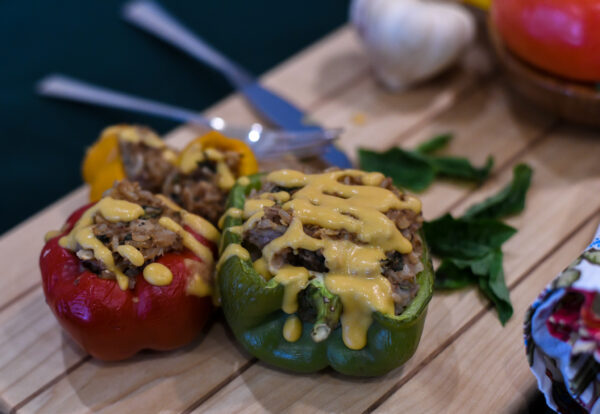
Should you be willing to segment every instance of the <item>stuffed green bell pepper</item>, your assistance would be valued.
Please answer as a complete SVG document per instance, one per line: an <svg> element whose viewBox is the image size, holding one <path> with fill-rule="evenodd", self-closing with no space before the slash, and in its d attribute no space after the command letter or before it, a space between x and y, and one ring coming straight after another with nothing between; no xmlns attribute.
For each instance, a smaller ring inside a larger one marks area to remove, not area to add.
<svg viewBox="0 0 600 414"><path fill-rule="evenodd" d="M314 372L329 366L343 374L359 376L381 375L401 365L413 355L420 340L428 303L432 295L433 273L430 257L421 229L422 221L420 200L395 189L391 180L378 173L369 173L356 170L336 170L313 175L291 170L280 170L268 174L240 178L230 193L227 209L220 222L223 231L220 246L221 257L217 269L217 286L225 316L237 340L252 354L264 362L296 372Z"/></svg>

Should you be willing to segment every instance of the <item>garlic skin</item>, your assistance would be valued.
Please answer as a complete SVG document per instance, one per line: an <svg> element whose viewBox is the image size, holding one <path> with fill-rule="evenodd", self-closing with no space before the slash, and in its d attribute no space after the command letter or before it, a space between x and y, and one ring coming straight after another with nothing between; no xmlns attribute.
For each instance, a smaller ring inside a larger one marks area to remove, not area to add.
<svg viewBox="0 0 600 414"><path fill-rule="evenodd" d="M376 75L385 86L394 91L406 90L410 85L437 75L456 61L475 36L476 26L473 16L458 4L418 0L353 0L350 7L350 17L364 45Z"/></svg>

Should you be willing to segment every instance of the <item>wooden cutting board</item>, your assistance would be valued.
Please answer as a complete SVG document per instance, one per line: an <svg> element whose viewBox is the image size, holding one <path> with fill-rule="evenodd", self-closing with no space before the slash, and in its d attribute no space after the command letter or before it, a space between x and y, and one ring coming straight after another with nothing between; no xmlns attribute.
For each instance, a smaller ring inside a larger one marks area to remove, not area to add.
<svg viewBox="0 0 600 414"><path fill-rule="evenodd" d="M536 170L524 213L508 221L520 231L505 245L505 272L516 315L502 328L488 302L473 288L450 294L436 294L430 305L423 337L417 353L405 366L377 379L350 379L328 371L312 375L295 375L269 368L244 353L236 345L221 318L213 322L198 340L186 348L167 353L144 353L122 363L101 363L90 358L63 334L44 301L37 262L45 231L59 228L69 213L86 201L87 190L81 187L0 238L0 255L3 271L0 280L0 411L62 413L100 411L114 413L243 412L513 412L524 405L535 389L535 380L529 371L522 342L522 320L525 310L545 285L588 244L600 217L600 166L595 132L573 128L508 97L500 77L484 46L473 46L455 70L403 94L390 94L377 85L351 29L345 26L270 72L263 79L266 84L306 109L316 121L332 127L346 128L339 145L354 157L358 147L384 149L396 144L411 148L435 134L450 131L456 135L447 152L464 156L481 165L490 153L496 161L492 178L481 188L439 181L422 195L425 215L429 220L446 212L458 214L508 183L514 164L527 162ZM243 125L257 119L238 95L232 95L206 112ZM194 136L194 130L183 126L167 136L175 145L181 145Z"/></svg>

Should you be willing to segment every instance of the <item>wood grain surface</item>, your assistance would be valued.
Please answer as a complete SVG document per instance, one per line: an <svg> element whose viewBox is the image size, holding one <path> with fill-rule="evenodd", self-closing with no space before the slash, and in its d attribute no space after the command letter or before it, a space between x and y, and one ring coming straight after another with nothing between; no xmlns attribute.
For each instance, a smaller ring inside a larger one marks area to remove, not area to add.
<svg viewBox="0 0 600 414"><path fill-rule="evenodd" d="M250 357L236 345L221 317L216 318L193 344L170 353L145 352L121 364L94 361L63 334L44 301L37 261L45 231L60 227L70 212L86 201L87 190L81 187L0 238L0 252L5 272L0 281L0 411L34 413L108 412L112 413L151 412L171 413L190 412L512 412L522 406L536 385L524 357L521 333L523 312L543 287L587 245L600 216L600 165L592 150L598 134L566 125L509 97L485 45L475 44L454 70L402 94L392 94L379 87L370 73L367 62L351 30L346 26L269 72L262 81L306 110L313 119L328 126L345 128L339 144L353 158L358 147L384 149L396 144L410 148L440 132L453 132L455 137L446 153L467 156L479 165L491 154L496 162L491 179L481 188L447 181L438 181L422 195L426 219L448 212L458 214L508 183L513 166L522 161L531 164L535 171L526 211L508 222L520 230L505 246L505 272L516 315L502 328L488 302L474 289L433 296L421 343L415 356L403 367L377 379L350 379L328 371L311 375L295 375L273 369ZM206 112L241 124L259 120L239 95L232 95ZM184 125L165 137L175 146L182 146L198 132Z"/></svg>

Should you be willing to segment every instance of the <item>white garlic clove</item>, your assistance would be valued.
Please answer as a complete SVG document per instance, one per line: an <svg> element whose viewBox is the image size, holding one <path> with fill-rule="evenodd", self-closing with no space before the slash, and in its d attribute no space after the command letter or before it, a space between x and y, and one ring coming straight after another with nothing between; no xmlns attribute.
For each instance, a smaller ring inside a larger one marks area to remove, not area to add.
<svg viewBox="0 0 600 414"><path fill-rule="evenodd" d="M352 22L356 28L369 56L375 73L385 86L393 90L402 90L417 82L433 77L454 63L475 36L475 23L471 14L459 5L455 4L420 0L353 0L350 11Z"/></svg>

